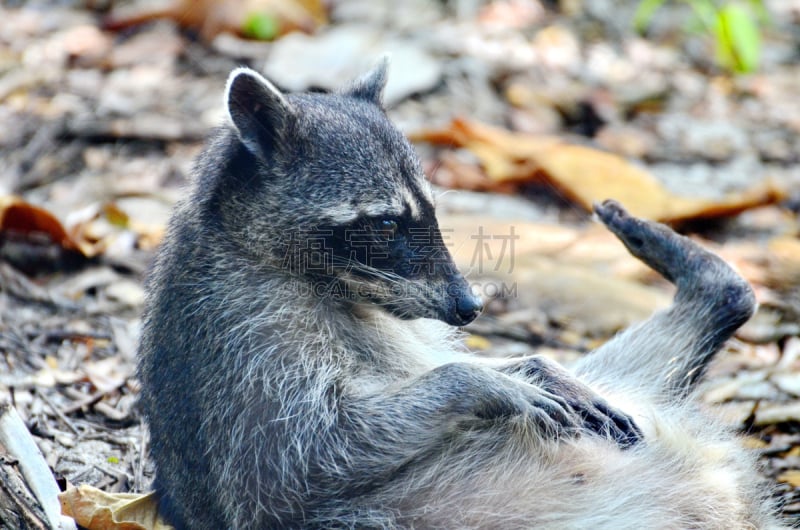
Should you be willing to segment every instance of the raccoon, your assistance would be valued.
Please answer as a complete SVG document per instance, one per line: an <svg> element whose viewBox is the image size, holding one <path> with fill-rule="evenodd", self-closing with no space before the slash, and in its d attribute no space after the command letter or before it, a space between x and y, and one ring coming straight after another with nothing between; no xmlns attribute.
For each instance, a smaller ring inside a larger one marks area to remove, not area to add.
<svg viewBox="0 0 800 530"><path fill-rule="evenodd" d="M284 94L253 70L238 68L229 77L225 99L230 122L217 131L196 164L194 188L177 206L150 274L140 353L141 406L149 426L161 512L177 529L356 528L734 529L780 527L757 475L753 457L740 447L733 433L698 408L695 390L714 354L755 309L749 285L718 258L664 226L630 216L619 204L609 201L595 207L598 218L640 259L678 287L673 306L619 335L569 369L539 356L501 361L481 360L463 349L454 328L471 322L481 312L481 302L454 264L437 225L433 195L411 146L386 116L380 100L388 69L385 61L338 93Z"/></svg>

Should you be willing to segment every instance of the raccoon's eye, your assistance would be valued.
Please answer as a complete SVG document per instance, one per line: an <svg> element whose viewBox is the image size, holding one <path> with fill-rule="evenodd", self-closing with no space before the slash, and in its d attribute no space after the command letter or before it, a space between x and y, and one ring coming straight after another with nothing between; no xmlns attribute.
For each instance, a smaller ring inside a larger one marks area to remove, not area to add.
<svg viewBox="0 0 800 530"><path fill-rule="evenodd" d="M392 239L396 236L399 227L397 222L393 220L389 219L384 219L379 222L378 227L380 232L382 236L388 239Z"/></svg>

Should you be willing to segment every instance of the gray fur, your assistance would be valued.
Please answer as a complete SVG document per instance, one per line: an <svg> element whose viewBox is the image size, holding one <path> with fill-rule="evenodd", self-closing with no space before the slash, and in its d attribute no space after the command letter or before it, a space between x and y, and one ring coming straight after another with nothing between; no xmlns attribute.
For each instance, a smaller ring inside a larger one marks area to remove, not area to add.
<svg viewBox="0 0 800 530"><path fill-rule="evenodd" d="M255 72L246 68L238 68L229 78L226 90L226 101L229 118L240 140L254 156L265 159L269 151L289 147L282 144L288 139L294 120L294 111L284 96L271 83Z"/></svg>
<svg viewBox="0 0 800 530"><path fill-rule="evenodd" d="M384 65L358 83L358 90L328 95L280 95L253 72L237 70L227 86L231 125L220 129L198 161L194 191L178 205L149 279L147 308L140 351L141 404L151 431L151 452L157 466L156 486L164 513L179 529L348 528L777 528L751 459L726 429L700 412L692 399L694 387L711 357L755 307L748 285L719 259L663 227L632 218L612 202L598 207L600 217L638 257L678 284L675 306L614 339L580 363L572 373L540 357L490 364L465 353L449 325L469 322L481 308L441 242L429 191L411 146L388 121L378 102L386 72ZM343 236L346 226L367 237L368 252ZM412 229L427 230L428 238L420 248L410 244ZM318 241L325 250L318 259L309 256L309 241Z"/></svg>
<svg viewBox="0 0 800 530"><path fill-rule="evenodd" d="M344 94L357 99L361 99L373 103L378 106L382 106L382 99L384 90L388 75L389 59L389 55L384 55L375 67L369 72L356 81L344 91Z"/></svg>

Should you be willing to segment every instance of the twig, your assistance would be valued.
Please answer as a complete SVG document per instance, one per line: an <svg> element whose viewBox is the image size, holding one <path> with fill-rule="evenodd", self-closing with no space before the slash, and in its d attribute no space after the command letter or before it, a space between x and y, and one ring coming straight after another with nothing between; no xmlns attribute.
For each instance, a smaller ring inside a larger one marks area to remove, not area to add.
<svg viewBox="0 0 800 530"><path fill-rule="evenodd" d="M80 436L82 434L80 432L70 419L52 402L44 393L37 389L37 393L54 412L58 418L62 420L76 436Z"/></svg>
<svg viewBox="0 0 800 530"><path fill-rule="evenodd" d="M147 453L147 445L149 441L148 431L144 425L141 423L139 427L140 433L139 457L134 468L134 491L141 492L144 478L144 464Z"/></svg>
<svg viewBox="0 0 800 530"><path fill-rule="evenodd" d="M71 414L85 407L94 405L107 395L117 391L125 385L125 381L121 384L117 385L110 389L96 392L87 396L81 394L79 398L74 396L79 392L69 392L70 396L77 399L70 405L62 409L65 414Z"/></svg>

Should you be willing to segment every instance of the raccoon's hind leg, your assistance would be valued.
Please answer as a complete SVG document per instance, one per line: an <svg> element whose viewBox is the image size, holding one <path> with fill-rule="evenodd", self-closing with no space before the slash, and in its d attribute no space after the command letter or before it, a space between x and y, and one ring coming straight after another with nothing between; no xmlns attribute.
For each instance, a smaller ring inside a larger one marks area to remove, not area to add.
<svg viewBox="0 0 800 530"><path fill-rule="evenodd" d="M624 378L634 385L653 386L653 390L675 395L686 395L703 375L709 362L724 343L755 311L755 298L749 285L721 259L685 237L660 224L632 217L617 202L608 200L594 209L603 223L619 238L632 254L677 286L677 292L673 304L668 310L658 313L640 325L630 328L587 357L577 370L591 380L594 373Z"/></svg>

